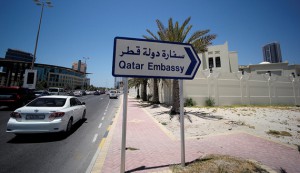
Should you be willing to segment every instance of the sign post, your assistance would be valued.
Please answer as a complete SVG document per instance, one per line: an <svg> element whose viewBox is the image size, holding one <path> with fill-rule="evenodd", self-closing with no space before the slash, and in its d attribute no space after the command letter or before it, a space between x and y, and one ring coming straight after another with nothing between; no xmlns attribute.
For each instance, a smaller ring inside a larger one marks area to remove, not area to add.
<svg viewBox="0 0 300 173"><path fill-rule="evenodd" d="M184 126L184 111L183 106L184 108L183 90L183 80L179 80L179 88L180 104L180 128L181 144L181 166L184 167L185 165L185 143Z"/></svg>
<svg viewBox="0 0 300 173"><path fill-rule="evenodd" d="M124 87L123 94L124 92L123 101L123 112L122 129L122 136L121 153L121 164L120 173L124 173L125 171L125 160L126 142L126 136L127 118L127 109L128 91L128 80L125 76L125 78L123 78Z"/></svg>
<svg viewBox="0 0 300 173"><path fill-rule="evenodd" d="M116 37L114 41L113 64L112 75L116 77L125 77L124 82L123 118L122 127L121 165L120 172L125 173L125 160L126 138L127 108L127 96L128 90L127 77L152 78L156 78L179 79L180 99L180 119L181 125L180 129L181 133L181 165L185 166L184 118L183 105L184 100L183 97L183 79L187 79L192 80L196 74L201 62L197 54L192 45L184 43L170 42L140 39L121 37Z"/></svg>

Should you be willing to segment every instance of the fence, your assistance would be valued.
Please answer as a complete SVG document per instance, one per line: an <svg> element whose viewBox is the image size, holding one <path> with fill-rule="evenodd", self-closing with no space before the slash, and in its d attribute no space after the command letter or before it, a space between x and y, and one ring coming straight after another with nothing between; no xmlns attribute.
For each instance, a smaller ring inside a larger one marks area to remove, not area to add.
<svg viewBox="0 0 300 173"><path fill-rule="evenodd" d="M213 98L216 105L300 105L300 90L299 77L288 76L269 76L269 74L251 74L245 73L244 76L241 72L235 73L221 73L217 71L211 73L207 70L203 71L199 71L195 78L192 80L184 80L184 98L192 98L200 106L205 106L205 101L209 98ZM168 86L164 85L159 87L160 99L161 103L171 104L172 99L172 85L171 82Z"/></svg>

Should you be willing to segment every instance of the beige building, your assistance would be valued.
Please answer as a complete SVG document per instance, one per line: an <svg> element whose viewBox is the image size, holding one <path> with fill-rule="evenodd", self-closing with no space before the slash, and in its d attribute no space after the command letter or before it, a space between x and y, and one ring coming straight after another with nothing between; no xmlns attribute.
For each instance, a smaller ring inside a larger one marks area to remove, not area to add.
<svg viewBox="0 0 300 173"><path fill-rule="evenodd" d="M279 63L275 63L263 62L262 63L253 65L241 66L239 68L240 71L243 71L250 74L265 74L267 73L271 75L278 76L288 76L293 75L293 77L296 76L300 76L300 65L289 65L288 62Z"/></svg>
<svg viewBox="0 0 300 173"><path fill-rule="evenodd" d="M204 70L209 69L216 70L223 73L228 73L237 72L238 70L238 56L236 51L229 51L228 48L228 42L226 42L222 45L208 46L208 51L202 54L198 54L198 55L201 60L201 64L199 70Z"/></svg>
<svg viewBox="0 0 300 173"><path fill-rule="evenodd" d="M74 62L72 65L72 69L85 73L87 72L87 67L86 63L82 62L80 59L78 62Z"/></svg>

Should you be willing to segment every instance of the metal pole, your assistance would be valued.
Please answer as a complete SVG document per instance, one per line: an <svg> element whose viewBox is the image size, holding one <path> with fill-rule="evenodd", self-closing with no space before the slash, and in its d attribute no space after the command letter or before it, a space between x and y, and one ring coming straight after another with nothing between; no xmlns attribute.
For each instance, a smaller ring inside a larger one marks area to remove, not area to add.
<svg viewBox="0 0 300 173"><path fill-rule="evenodd" d="M34 52L33 58L31 66L31 69L35 68L34 67L34 63L36 59L36 54L38 43L39 36L41 24L43 14L44 4L43 2L42 4L42 8L40 18L38 30L36 40Z"/></svg>
<svg viewBox="0 0 300 173"><path fill-rule="evenodd" d="M123 112L122 129L122 136L121 153L121 162L120 173L124 173L125 171L125 160L126 142L126 134L127 116L127 109L128 91L128 78L126 77L127 78L123 78L124 88L123 92L124 90L123 105Z"/></svg>
<svg viewBox="0 0 300 173"><path fill-rule="evenodd" d="M179 88L180 104L180 126L181 142L181 166L184 167L185 165L185 143L184 126L184 107L183 90L183 80L179 80Z"/></svg>
<svg viewBox="0 0 300 173"><path fill-rule="evenodd" d="M87 90L85 89L87 89L87 82L86 84L87 80L87 76L86 78L87 74L86 73L87 69L87 65L86 60L87 60L91 59L88 57L84 57L82 58L86 61L84 61L85 66L84 73L84 78L83 89Z"/></svg>
<svg viewBox="0 0 300 173"><path fill-rule="evenodd" d="M271 94L270 80L270 76L268 80L269 96L269 101L270 107L272 105Z"/></svg>

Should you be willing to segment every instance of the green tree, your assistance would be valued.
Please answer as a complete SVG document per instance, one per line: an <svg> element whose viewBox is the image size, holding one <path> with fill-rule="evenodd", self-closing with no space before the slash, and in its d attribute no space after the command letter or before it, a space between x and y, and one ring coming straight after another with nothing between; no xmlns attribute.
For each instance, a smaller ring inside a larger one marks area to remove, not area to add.
<svg viewBox="0 0 300 173"><path fill-rule="evenodd" d="M188 25L190 21L191 17L188 17L182 24L180 27L178 20L173 25L173 21L171 17L168 21L168 27L166 28L160 20L156 20L156 22L158 27L157 36L148 29L146 31L151 35L149 36L142 36L146 39L154 40L158 40L174 42L187 43L192 44L197 53L202 53L206 51L207 51L207 45L211 45L211 41L216 38L216 34L207 34L211 31L207 29L205 30L200 30L196 31L191 35L187 38L192 28L192 25ZM173 94L172 101L172 105L171 114L175 114L179 113L180 109L179 96L179 85L178 80L173 80L173 85L172 94Z"/></svg>

